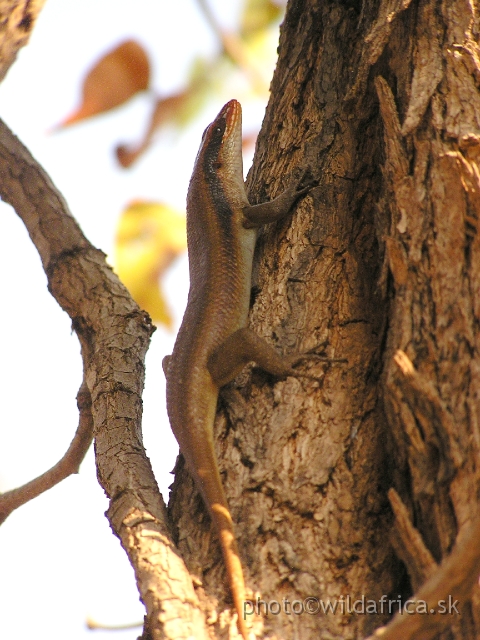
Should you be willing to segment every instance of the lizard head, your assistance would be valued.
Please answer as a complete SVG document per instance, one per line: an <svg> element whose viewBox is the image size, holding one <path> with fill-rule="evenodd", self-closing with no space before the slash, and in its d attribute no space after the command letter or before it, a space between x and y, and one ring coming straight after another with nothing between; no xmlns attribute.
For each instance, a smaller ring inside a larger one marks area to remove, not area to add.
<svg viewBox="0 0 480 640"><path fill-rule="evenodd" d="M200 163L206 176L215 174L220 176L227 181L241 177L243 183L242 140L242 111L240 103L236 100L230 100L221 110L213 122L204 131L200 148L198 152L196 162L197 167Z"/></svg>

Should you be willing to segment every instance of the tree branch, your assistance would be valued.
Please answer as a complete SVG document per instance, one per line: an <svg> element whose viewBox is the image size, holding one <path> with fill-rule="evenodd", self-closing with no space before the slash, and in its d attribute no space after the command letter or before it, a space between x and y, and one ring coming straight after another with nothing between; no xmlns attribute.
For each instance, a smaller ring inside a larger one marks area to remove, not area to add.
<svg viewBox="0 0 480 640"><path fill-rule="evenodd" d="M0 81L4 78L8 70L15 60L18 50L27 44L39 13L46 0L0 0Z"/></svg>
<svg viewBox="0 0 480 640"><path fill-rule="evenodd" d="M77 395L77 405L79 409L79 424L74 437L66 453L58 463L40 476L20 487L0 495L0 525L16 509L54 486L70 475L78 472L80 466L90 446L93 436L93 423L91 411L91 400L90 393L84 379Z"/></svg>
<svg viewBox="0 0 480 640"><path fill-rule="evenodd" d="M97 472L99 480L110 500L108 515L112 527L125 549L134 568L139 592L147 610L145 636L153 639L186 637L207 638L205 623L188 572L171 539L165 508L143 446L141 434L142 395L144 380L144 359L153 329L148 316L138 308L125 288L106 263L102 252L94 248L85 238L62 197L43 170L2 121L0 121L0 194L3 200L11 204L23 221L40 255L48 280L49 290L63 309L70 315L81 344L86 383L91 396Z"/></svg>
<svg viewBox="0 0 480 640"><path fill-rule="evenodd" d="M245 52L245 45L237 34L225 32L220 26L217 21L206 0L197 0L199 7L212 30L220 42L227 56L244 72L251 82L254 89L261 95L268 93L268 87L258 70L251 64Z"/></svg>

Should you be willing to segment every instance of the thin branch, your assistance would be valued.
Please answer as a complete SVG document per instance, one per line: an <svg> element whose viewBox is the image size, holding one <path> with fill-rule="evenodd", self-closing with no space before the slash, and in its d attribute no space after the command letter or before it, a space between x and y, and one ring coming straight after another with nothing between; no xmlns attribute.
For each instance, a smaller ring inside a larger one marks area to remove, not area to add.
<svg viewBox="0 0 480 640"><path fill-rule="evenodd" d="M97 622L89 617L86 622L87 628L92 631L99 630L117 631L121 630L125 630L136 629L143 626L143 622L129 623L125 624L113 625L109 625Z"/></svg>
<svg viewBox="0 0 480 640"><path fill-rule="evenodd" d="M0 495L0 525L17 508L40 495L60 482L71 474L78 473L79 467L89 449L93 436L93 422L91 410L91 399L89 391L84 379L77 395L77 403L79 410L79 423L74 437L66 453L58 463L40 476L20 487Z"/></svg>
<svg viewBox="0 0 480 640"><path fill-rule="evenodd" d="M268 87L257 68L251 64L245 52L245 43L234 33L226 33L220 26L217 21L206 0L197 0L199 6L206 20L214 33L219 40L225 52L230 59L246 74L255 90L262 95L268 92Z"/></svg>

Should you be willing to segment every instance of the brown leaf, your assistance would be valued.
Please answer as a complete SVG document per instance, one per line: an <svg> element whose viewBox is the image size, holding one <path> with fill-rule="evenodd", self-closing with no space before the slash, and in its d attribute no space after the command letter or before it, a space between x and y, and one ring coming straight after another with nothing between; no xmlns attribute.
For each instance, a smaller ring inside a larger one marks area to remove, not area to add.
<svg viewBox="0 0 480 640"><path fill-rule="evenodd" d="M83 83L82 98L82 103L78 109L61 123L57 128L61 128L110 110L124 103L140 91L146 90L149 86L150 68L148 57L142 46L132 39L121 44L101 58L88 73Z"/></svg>
<svg viewBox="0 0 480 640"><path fill-rule="evenodd" d="M158 99L154 108L148 128L142 141L135 147L130 147L126 145L119 145L116 150L117 159L124 168L128 168L149 146L156 130L175 119L179 112L183 107L186 99L188 95L188 91L184 91L165 98Z"/></svg>

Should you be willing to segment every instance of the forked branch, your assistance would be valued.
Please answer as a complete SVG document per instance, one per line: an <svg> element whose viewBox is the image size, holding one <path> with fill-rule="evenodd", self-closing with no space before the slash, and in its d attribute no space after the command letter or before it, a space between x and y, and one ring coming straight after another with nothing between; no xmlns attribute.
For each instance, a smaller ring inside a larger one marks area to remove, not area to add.
<svg viewBox="0 0 480 640"><path fill-rule="evenodd" d="M110 499L108 515L112 527L125 549L134 569L141 598L147 608L146 635L152 639L188 637L206 638L205 624L190 576L171 539L165 508L143 446L141 431L142 403L141 397L144 383L144 360L153 328L147 315L141 311L106 262L104 254L89 243L68 210L67 205L44 171L4 123L0 121L0 197L11 204L24 223L40 255L50 291L60 305L71 317L82 348L86 384L90 395L98 479Z"/></svg>

